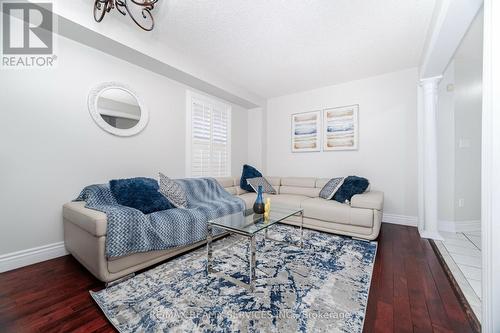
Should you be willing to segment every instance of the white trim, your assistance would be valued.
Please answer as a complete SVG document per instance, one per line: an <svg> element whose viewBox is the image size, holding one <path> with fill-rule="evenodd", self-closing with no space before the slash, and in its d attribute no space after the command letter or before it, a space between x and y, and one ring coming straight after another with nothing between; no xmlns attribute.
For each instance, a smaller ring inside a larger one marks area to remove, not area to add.
<svg viewBox="0 0 500 333"><path fill-rule="evenodd" d="M33 248L10 253L5 254L0 256L0 273L36 263L48 260L62 256L67 255L68 253L65 248L64 242L55 243Z"/></svg>
<svg viewBox="0 0 500 333"><path fill-rule="evenodd" d="M482 322L482 332L500 332L500 284L500 267L498 263L500 259L500 204L500 190L500 175L498 171L500 167L500 134L497 130L500 126L500 68L500 44L498 40L500 36L500 2L491 0L484 0L484 26L483 79L482 138L482 190L481 194L482 202L481 214L482 222L481 228L482 234Z"/></svg>
<svg viewBox="0 0 500 333"><path fill-rule="evenodd" d="M444 241L444 238L439 234L440 233L436 231L420 230L419 228L419 233L421 237L422 238L431 239L435 240Z"/></svg>
<svg viewBox="0 0 500 333"><path fill-rule="evenodd" d="M481 7L483 0L469 0L463 1L443 0L436 3L433 18L422 54L421 59L420 73L421 77L426 77L438 75L444 72L460 43L468 28Z"/></svg>
<svg viewBox="0 0 500 333"><path fill-rule="evenodd" d="M461 232L480 231L481 229L481 221L479 220L468 220L466 221L455 221L456 228L456 232Z"/></svg>
<svg viewBox="0 0 500 333"><path fill-rule="evenodd" d="M417 227L417 223L418 219L416 216L409 216L393 214L388 214L384 213L382 218L382 222L387 223L402 225L408 226Z"/></svg>
<svg viewBox="0 0 500 333"><path fill-rule="evenodd" d="M451 220L439 220L439 231L454 232L462 232L481 231L481 220L466 220L462 221L458 220L455 221Z"/></svg>

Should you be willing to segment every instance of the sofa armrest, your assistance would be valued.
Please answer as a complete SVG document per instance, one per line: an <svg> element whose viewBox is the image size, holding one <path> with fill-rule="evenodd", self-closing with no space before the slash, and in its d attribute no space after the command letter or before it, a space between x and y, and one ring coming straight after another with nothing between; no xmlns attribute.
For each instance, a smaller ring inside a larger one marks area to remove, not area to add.
<svg viewBox="0 0 500 333"><path fill-rule="evenodd" d="M81 201L74 202L70 202L63 205L63 218L68 221L76 225L85 230L94 236L98 237L106 235L107 227L107 217L105 213L96 210L90 209L85 207L85 202Z"/></svg>
<svg viewBox="0 0 500 333"><path fill-rule="evenodd" d="M384 197L383 192L379 191L370 191L361 194L354 195L351 199L351 207L362 208L373 209L381 211L383 209Z"/></svg>

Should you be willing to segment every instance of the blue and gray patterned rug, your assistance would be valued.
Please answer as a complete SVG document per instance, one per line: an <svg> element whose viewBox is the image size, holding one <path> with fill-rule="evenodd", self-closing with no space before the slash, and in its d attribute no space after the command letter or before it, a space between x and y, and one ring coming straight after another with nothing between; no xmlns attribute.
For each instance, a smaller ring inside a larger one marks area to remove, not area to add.
<svg viewBox="0 0 500 333"><path fill-rule="evenodd" d="M257 269L256 291L252 293L216 276L206 274L206 251L204 247L186 254L112 287L91 294L112 324L121 332L325 332L362 332L372 272L377 248L377 242L365 242L305 229L304 234L304 249L291 245L257 238ZM248 283L248 263L247 259L248 241L240 236L230 236L214 243L214 267L236 278ZM283 225L274 225L269 232L270 237L298 242L298 229Z"/></svg>

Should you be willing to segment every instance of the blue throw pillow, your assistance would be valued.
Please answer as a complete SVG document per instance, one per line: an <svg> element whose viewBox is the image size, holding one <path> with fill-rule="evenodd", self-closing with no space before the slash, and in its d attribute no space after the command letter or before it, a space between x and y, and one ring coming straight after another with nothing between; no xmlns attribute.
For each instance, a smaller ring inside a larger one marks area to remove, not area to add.
<svg viewBox="0 0 500 333"><path fill-rule="evenodd" d="M347 200L349 203L352 197L357 194L361 194L365 192L369 185L369 181L365 178L356 176L349 176L345 178L345 179L342 185L338 190L333 197L332 199L344 204Z"/></svg>
<svg viewBox="0 0 500 333"><path fill-rule="evenodd" d="M109 182L111 191L117 202L121 205L131 207L139 210L145 214L149 214L155 212L175 208L159 191L159 186L156 180L150 178L137 177L137 178L112 180Z"/></svg>
<svg viewBox="0 0 500 333"><path fill-rule="evenodd" d="M251 166L245 164L243 167L242 175L240 181L240 188L241 188L249 192L255 192L251 186L247 183L247 179L249 179L257 177L262 177L262 175L258 170Z"/></svg>

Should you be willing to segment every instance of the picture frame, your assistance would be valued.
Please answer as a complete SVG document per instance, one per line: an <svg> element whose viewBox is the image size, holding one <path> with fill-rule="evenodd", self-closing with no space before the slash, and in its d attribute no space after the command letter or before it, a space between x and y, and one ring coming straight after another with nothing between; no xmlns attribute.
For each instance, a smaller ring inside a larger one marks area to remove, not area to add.
<svg viewBox="0 0 500 333"><path fill-rule="evenodd" d="M323 137L322 141L323 151L358 150L359 144L359 104L323 109Z"/></svg>
<svg viewBox="0 0 500 333"><path fill-rule="evenodd" d="M291 148L292 152L317 152L321 151L321 110L292 114L291 117Z"/></svg>

